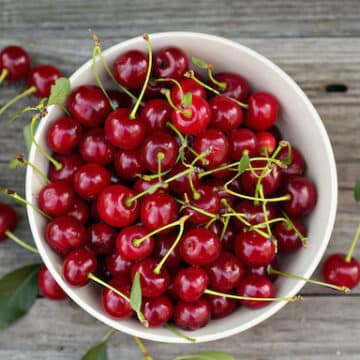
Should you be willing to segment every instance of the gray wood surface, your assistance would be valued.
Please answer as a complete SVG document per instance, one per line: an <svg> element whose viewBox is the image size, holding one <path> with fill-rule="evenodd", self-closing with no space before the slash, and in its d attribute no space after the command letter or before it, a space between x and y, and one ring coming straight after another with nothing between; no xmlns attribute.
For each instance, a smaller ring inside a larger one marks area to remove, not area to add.
<svg viewBox="0 0 360 360"><path fill-rule="evenodd" d="M221 35L238 41L262 53L280 66L295 79L310 98L321 115L333 143L339 173L339 206L335 228L327 253L346 250L360 217L360 207L353 202L352 190L355 180L360 178L359 104L360 88L360 4L358 0L346 1L228 1L224 0L172 1L130 1L108 0L98 1L0 0L0 48L11 43L23 44L31 53L35 63L55 63L68 75L89 57L92 44L86 29L93 28L102 37L103 47L142 33L173 30L190 30ZM290 304L272 318L245 333L214 343L185 346L149 343L154 359L167 360L177 355L203 350L220 349L232 352L237 359L359 359L360 355L360 331L359 288L350 296L340 296L322 288L307 285L303 291L305 302ZM39 299L28 315L18 323L0 332L0 359L14 360L27 359L76 360L90 346L106 332L106 328L69 301L60 304ZM0 130L0 183L23 193L24 177L22 171L10 172L7 167L8 160L17 152L23 151L21 130L27 119L23 117L9 127L2 123ZM18 266L35 260L36 256L24 251L8 241L0 245L0 275ZM109 348L110 359L141 359L141 355L130 337L118 333L111 341ZM17 213L22 214L17 234L30 243L31 237L23 209L17 206ZM13 96L21 87L0 86L0 104ZM333 83L347 85L348 91L344 93L327 93L326 86ZM360 246L355 252L360 257ZM28 104L31 100L25 100L22 105Z"/></svg>

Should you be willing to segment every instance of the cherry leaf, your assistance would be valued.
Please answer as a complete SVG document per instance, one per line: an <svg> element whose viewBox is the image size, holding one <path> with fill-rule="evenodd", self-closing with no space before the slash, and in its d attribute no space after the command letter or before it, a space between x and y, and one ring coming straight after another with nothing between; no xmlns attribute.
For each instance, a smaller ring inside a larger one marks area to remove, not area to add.
<svg viewBox="0 0 360 360"><path fill-rule="evenodd" d="M244 152L238 166L239 175L246 171L248 168L250 164L250 161L249 156L247 152Z"/></svg>
<svg viewBox="0 0 360 360"><path fill-rule="evenodd" d="M192 94L193 93L189 92L185 94L183 98L183 101L182 105L187 107L192 105Z"/></svg>
<svg viewBox="0 0 360 360"><path fill-rule="evenodd" d="M140 273L136 272L132 285L130 296L130 303L131 307L136 313L141 323L145 322L145 320L144 316L141 311L142 299L142 291L140 281Z"/></svg>
<svg viewBox="0 0 360 360"><path fill-rule="evenodd" d="M203 352L196 354L177 357L173 360L235 360L235 358L231 355L224 352L218 351L215 351L211 352Z"/></svg>
<svg viewBox="0 0 360 360"><path fill-rule="evenodd" d="M357 181L354 188L354 197L356 202L360 202L360 181Z"/></svg>
<svg viewBox="0 0 360 360"><path fill-rule="evenodd" d="M65 104L67 97L71 90L70 81L68 78L62 77L57 79L54 85L52 85L50 95L48 101L48 105L60 105L60 106Z"/></svg>
<svg viewBox="0 0 360 360"><path fill-rule="evenodd" d="M38 273L41 267L41 264L32 264L17 269L7 274L0 279L0 328L3 328L11 324L26 314L35 301L38 295L38 286L37 279Z"/></svg>
<svg viewBox="0 0 360 360"><path fill-rule="evenodd" d="M203 69L207 69L208 68L208 64L204 61L196 57L191 57L191 62L196 66Z"/></svg>
<svg viewBox="0 0 360 360"><path fill-rule="evenodd" d="M29 152L32 144L32 140L30 128L31 128L31 123L30 123L24 127L23 130L23 135L26 147L28 152ZM34 126L34 135L35 133L38 125L38 121Z"/></svg>
<svg viewBox="0 0 360 360"><path fill-rule="evenodd" d="M86 353L81 359L82 360L106 360L108 359L106 346L107 342L102 341L89 349Z"/></svg>
<svg viewBox="0 0 360 360"><path fill-rule="evenodd" d="M15 157L11 159L9 163L9 168L11 169L15 169L19 167L25 167L25 163L21 162Z"/></svg>

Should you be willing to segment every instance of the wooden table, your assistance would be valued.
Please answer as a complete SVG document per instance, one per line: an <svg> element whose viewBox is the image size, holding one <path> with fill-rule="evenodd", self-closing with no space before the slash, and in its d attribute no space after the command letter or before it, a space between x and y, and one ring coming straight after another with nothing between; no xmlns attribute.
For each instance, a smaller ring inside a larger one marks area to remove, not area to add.
<svg viewBox="0 0 360 360"><path fill-rule="evenodd" d="M182 1L154 0L150 1L90 0L85 1L63 0L55 2L48 0L0 0L0 48L8 44L15 43L25 46L32 55L34 63L52 63L59 66L67 76L88 58L93 44L86 29L91 27L101 36L104 48L110 45L142 33L172 30L185 30L216 34L235 40L256 50L268 57L293 77L310 98L322 117L333 144L338 167L339 183L339 204L337 220L327 253L346 250L360 217L360 207L354 203L352 191L355 180L360 178L359 104L360 88L360 9L358 0L346 1L329 0L323 1L237 1L215 0ZM360 331L359 288L350 296L341 296L322 288L307 285L303 290L305 301L287 306L272 318L244 333L221 341L190 346L149 343L149 348L155 359L171 359L177 355L204 350L218 349L231 352L237 359L347 359L360 359ZM0 359L72 360L80 358L84 351L106 332L106 327L91 317L71 302L55 303L39 298L28 315L16 324L0 332ZM23 172L11 172L8 168L8 161L16 152L23 151L21 130L28 118L24 117L7 127L2 119L0 134L0 183L23 193L24 181ZM0 245L0 276L19 265L32 262L37 258L8 241ZM129 336L118 333L109 343L110 359L141 359L140 353ZM17 207L18 214L22 214L17 234L27 241L32 240L23 208ZM20 88L5 85L0 88L0 103L15 95ZM332 84L346 85L346 92L327 92L326 87ZM360 257L360 246L355 252Z"/></svg>

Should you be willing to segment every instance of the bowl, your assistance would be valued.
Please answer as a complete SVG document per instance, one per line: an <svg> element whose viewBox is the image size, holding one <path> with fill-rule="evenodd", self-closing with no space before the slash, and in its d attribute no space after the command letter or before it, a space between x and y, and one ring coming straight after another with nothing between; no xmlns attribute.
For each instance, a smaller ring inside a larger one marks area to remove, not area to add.
<svg viewBox="0 0 360 360"><path fill-rule="evenodd" d="M315 182L318 192L317 206L307 220L309 241L308 248L288 257L283 267L284 271L310 278L320 261L328 244L334 223L337 204L337 178L335 161L330 141L320 117L307 97L294 81L277 66L260 54L240 44L220 37L204 34L188 32L168 32L149 35L154 51L165 46L172 45L182 48L188 55L195 56L214 64L217 71L229 71L242 74L248 81L252 90L262 90L271 92L279 99L281 110L278 125L285 137L302 152L307 163L307 175ZM27 211L31 229L35 242L46 265L56 280L69 296L73 300L88 313L109 326L123 332L149 340L172 343L187 342L182 338L176 336L163 327L147 329L133 319L123 320L113 319L104 312L100 304L97 285L90 284L82 288L71 287L63 279L61 273L62 259L49 248L44 237L45 219L28 206ZM283 301L272 303L260 310L247 310L241 307L229 317L212 321L205 327L195 331L183 333L195 338L197 342L213 341L239 333L260 323L281 309L287 303ZM112 64L118 55L130 49L138 49L146 51L146 45L142 37L137 37L111 47L103 53L108 64ZM57 106L50 106L48 116L41 121L36 134L36 139L43 148L48 150L45 135L48 127L62 113ZM278 297L290 297L296 295L304 285L303 281L283 278L279 278L276 283ZM30 166L26 174L26 197L28 201L35 203L43 182ZM92 70L92 63L90 59L70 77L72 87L96 82ZM43 171L47 172L49 164L33 145L28 159ZM99 62L98 70L106 85L109 81Z"/></svg>

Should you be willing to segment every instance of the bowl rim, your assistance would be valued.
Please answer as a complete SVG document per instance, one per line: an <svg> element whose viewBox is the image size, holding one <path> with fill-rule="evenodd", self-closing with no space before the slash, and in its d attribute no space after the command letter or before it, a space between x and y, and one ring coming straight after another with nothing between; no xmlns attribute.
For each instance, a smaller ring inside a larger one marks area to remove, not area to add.
<svg viewBox="0 0 360 360"><path fill-rule="evenodd" d="M309 278L313 273L320 262L328 245L334 224L336 214L338 197L337 174L335 159L330 140L320 116L308 98L295 81L278 66L261 54L235 41L218 36L203 33L183 31L149 33L150 40L158 40L175 37L195 38L206 41L207 40L220 43L229 47L236 48L250 56L254 57L272 70L285 82L289 85L309 110L314 120L314 124L323 140L330 168L330 183L331 193L333 198L319 250L304 274L304 277ZM46 266L56 280L71 299L92 316L109 326L133 336L141 337L148 340L171 343L189 343L185 339L172 335L169 331L169 335L158 335L146 329L140 331L123 324L117 320L101 314L85 301L80 298L55 270L55 266L48 256L47 251L40 240L41 235L35 220L35 210L27 204L27 211L30 227L35 243ZM250 328L266 320L286 305L287 301L278 301L261 314L244 324L233 327L221 332L196 337L196 343L218 340L234 335ZM104 57L115 52L119 52L121 48L137 44L142 37L138 36L108 47L103 53ZM32 167L27 166L25 183L26 199L32 201L32 178L34 174ZM71 82L75 81L92 64L91 58L78 68L70 77ZM294 281L294 285L287 296L295 296L306 283L300 280ZM48 118L55 106L51 105L48 110L48 115L40 124L35 136L38 141ZM37 148L32 144L29 155L29 161L33 162Z"/></svg>

